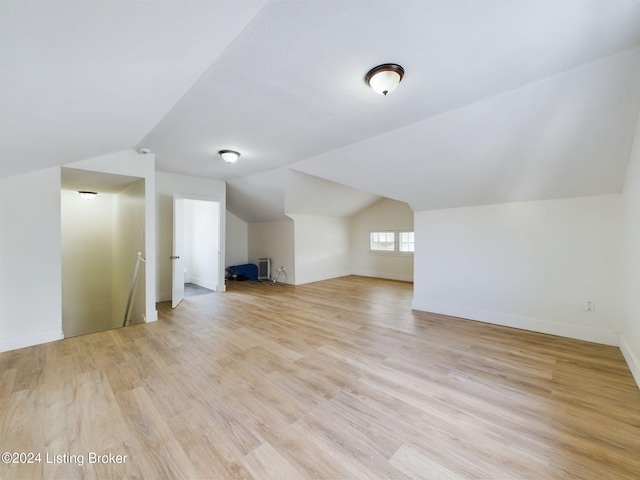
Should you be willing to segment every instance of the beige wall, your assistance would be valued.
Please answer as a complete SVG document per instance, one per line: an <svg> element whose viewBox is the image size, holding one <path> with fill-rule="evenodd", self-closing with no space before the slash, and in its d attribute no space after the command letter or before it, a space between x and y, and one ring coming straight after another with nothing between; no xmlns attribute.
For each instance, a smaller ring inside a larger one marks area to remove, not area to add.
<svg viewBox="0 0 640 480"><path fill-rule="evenodd" d="M289 215L294 220L295 284L301 284L333 278L351 274L349 253L350 241L350 222L349 218L308 215Z"/></svg>
<svg viewBox="0 0 640 480"><path fill-rule="evenodd" d="M369 235L371 231L395 230L414 231L414 214L410 207L405 203L389 199L383 199L351 218L351 244L350 253L352 273L358 275L407 281L413 281L414 273L413 255L370 253L369 248Z"/></svg>
<svg viewBox="0 0 640 480"><path fill-rule="evenodd" d="M65 337L80 335L112 328L114 308L112 290L113 239L112 230L114 223L114 195L100 195L90 200L83 199L74 191L63 191L61 195L62 275L62 324Z"/></svg>
<svg viewBox="0 0 640 480"><path fill-rule="evenodd" d="M226 219L227 224L226 233L226 244L225 267L236 265L244 264L248 263L248 224L244 221L230 212L227 212Z"/></svg>
<svg viewBox="0 0 640 480"><path fill-rule="evenodd" d="M294 221L290 220L282 221L254 223L249 224L248 229L248 239L249 263L253 263L257 265L259 258L266 257L271 259L272 274L273 276L280 266L285 266L287 277L286 283L296 284L295 271ZM285 282L284 278L279 278L280 281Z"/></svg>
<svg viewBox="0 0 640 480"><path fill-rule="evenodd" d="M114 196L113 249L112 261L113 327L122 325L137 259L137 252L145 253L145 181L137 181ZM141 263L133 293L128 318L131 324L144 323L145 313L146 269L149 268L147 263Z"/></svg>
<svg viewBox="0 0 640 480"><path fill-rule="evenodd" d="M369 253L369 232L376 229L413 231L413 212L406 203L383 199L352 218L289 214L291 220L248 224L247 232L248 242L248 263L257 263L259 257L270 257L272 261L272 274L276 275L279 266L285 266L289 283L300 284L352 274L409 281L413 281L413 255L378 255ZM235 233L232 240L242 245L244 232L239 219L232 222Z"/></svg>
<svg viewBox="0 0 640 480"><path fill-rule="evenodd" d="M80 335L122 326L138 252L144 251L144 181L140 180L116 194L100 194L92 200L84 200L74 191L62 191L61 197L62 235L62 323L65 337ZM140 268L131 304L129 318L132 323L143 323L145 308L145 291L144 264Z"/></svg>

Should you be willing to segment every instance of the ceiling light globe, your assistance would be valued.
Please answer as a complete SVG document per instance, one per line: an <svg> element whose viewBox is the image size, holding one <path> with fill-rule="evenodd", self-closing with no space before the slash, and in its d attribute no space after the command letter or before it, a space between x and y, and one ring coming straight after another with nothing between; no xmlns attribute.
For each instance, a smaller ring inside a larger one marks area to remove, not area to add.
<svg viewBox="0 0 640 480"><path fill-rule="evenodd" d="M404 70L400 65L394 64L384 64L376 67L369 71L366 76L366 80L369 85L375 92L386 96L390 92L396 88L404 76Z"/></svg>
<svg viewBox="0 0 640 480"><path fill-rule="evenodd" d="M219 153L222 159L227 163L233 163L239 159L240 153L235 151L229 150L221 150Z"/></svg>

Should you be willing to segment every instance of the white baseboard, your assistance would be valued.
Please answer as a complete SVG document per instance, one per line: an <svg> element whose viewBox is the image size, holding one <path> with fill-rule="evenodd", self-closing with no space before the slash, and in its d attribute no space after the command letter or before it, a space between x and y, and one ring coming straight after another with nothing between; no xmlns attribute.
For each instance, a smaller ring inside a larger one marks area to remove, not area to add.
<svg viewBox="0 0 640 480"><path fill-rule="evenodd" d="M205 288L215 291L217 291L218 285L213 282L201 279L197 277L191 277L189 282L202 287Z"/></svg>
<svg viewBox="0 0 640 480"><path fill-rule="evenodd" d="M368 277L385 279L401 281L410 282L414 281L413 275L407 274L388 273L382 272L359 271L351 273L354 275Z"/></svg>
<svg viewBox="0 0 640 480"><path fill-rule="evenodd" d="M151 311L150 314L145 316L145 323L148 323L153 322L158 320L158 311L154 309L154 310Z"/></svg>
<svg viewBox="0 0 640 480"><path fill-rule="evenodd" d="M277 282L280 283L300 285L322 281L327 280L344 277L350 275L350 273L340 272L335 272L321 275L307 275L299 276L293 280L296 283L292 283L291 276L281 275ZM272 275L272 280L276 277ZM277 271L276 274L277 277Z"/></svg>
<svg viewBox="0 0 640 480"><path fill-rule="evenodd" d="M8 351L46 343L60 340L64 338L62 330L58 327L53 329L49 329L0 339L0 352Z"/></svg>
<svg viewBox="0 0 640 480"><path fill-rule="evenodd" d="M640 388L640 362L639 358L635 355L633 351L630 347L628 343L622 335L620 335L620 349L622 353L639 388Z"/></svg>
<svg viewBox="0 0 640 480"><path fill-rule="evenodd" d="M540 319L479 310L413 299L412 308L416 310L435 313L520 329L598 343L618 347L620 342L618 333L606 330L580 325L558 323Z"/></svg>

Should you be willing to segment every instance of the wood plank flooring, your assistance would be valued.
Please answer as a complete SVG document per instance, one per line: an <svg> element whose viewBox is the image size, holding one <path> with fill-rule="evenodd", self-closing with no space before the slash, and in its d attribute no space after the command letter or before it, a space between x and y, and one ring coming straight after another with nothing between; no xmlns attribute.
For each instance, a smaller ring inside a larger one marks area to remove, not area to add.
<svg viewBox="0 0 640 480"><path fill-rule="evenodd" d="M617 348L473 322L411 310L411 284L352 276L295 287L241 282L230 283L226 292L188 298L173 312L168 304L159 304L160 321L75 338L0 354L0 452L40 453L40 463L0 464L1 479L65 478L112 478L403 479L407 478L486 479L640 479L640 392ZM89 453L112 455L110 463L89 463Z"/></svg>

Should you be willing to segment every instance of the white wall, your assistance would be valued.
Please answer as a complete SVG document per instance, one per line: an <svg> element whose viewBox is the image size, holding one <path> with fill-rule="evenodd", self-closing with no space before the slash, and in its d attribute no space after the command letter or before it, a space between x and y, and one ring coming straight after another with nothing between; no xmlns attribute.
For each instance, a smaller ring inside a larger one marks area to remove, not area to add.
<svg viewBox="0 0 640 480"><path fill-rule="evenodd" d="M346 218L309 215L293 215L289 215L294 221L295 284L298 285L347 275L351 274L350 267L349 251L350 243L350 219ZM276 275L280 264L273 264L271 274Z"/></svg>
<svg viewBox="0 0 640 480"><path fill-rule="evenodd" d="M248 223L228 211L226 213L226 250L225 267L244 264L248 263Z"/></svg>
<svg viewBox="0 0 640 480"><path fill-rule="evenodd" d="M156 227L157 249L156 263L157 269L157 301L167 301L171 299L172 291L172 267L170 258L172 254L173 236L173 196L177 195L183 198L210 200L220 202L220 258L225 258L226 212L226 185L224 181L193 177L162 172L156 172L156 199L157 221ZM220 261L219 271L219 279L224 279L224 267ZM224 285L221 283L219 290L224 291Z"/></svg>
<svg viewBox="0 0 640 480"><path fill-rule="evenodd" d="M631 152L622 198L622 279L621 284L623 293L622 312L620 324L620 345L621 349L638 385L640 386L640 229L640 116L636 128L635 140Z"/></svg>
<svg viewBox="0 0 640 480"><path fill-rule="evenodd" d="M621 195L520 203L431 211L417 212L415 216L416 247L414 296L413 307L417 309L614 345L618 344L618 319L620 315L619 275L620 221ZM594 301L595 311L585 312L586 300Z"/></svg>
<svg viewBox="0 0 640 480"><path fill-rule="evenodd" d="M61 191L61 198L62 301L62 324L65 337L80 335L112 328L113 313L112 282L112 228L114 212L114 195L99 195L90 200L83 199L74 191Z"/></svg>
<svg viewBox="0 0 640 480"><path fill-rule="evenodd" d="M0 352L61 339L62 333L61 313L62 305L61 280L61 241L60 192L61 170L57 167L26 174L0 179Z"/></svg>
<svg viewBox="0 0 640 480"><path fill-rule="evenodd" d="M219 241L219 203L213 202L190 200L185 200L185 265L187 269L187 276L185 276L185 283L192 283L213 290L217 290L219 281L219 267L218 263Z"/></svg>
<svg viewBox="0 0 640 480"><path fill-rule="evenodd" d="M253 263L257 265L259 258L267 257L271 259L272 276L280 266L285 266L287 277L286 283L296 284L295 271L294 228L294 222L290 220L283 221L252 223L248 224L248 229L249 263ZM286 282L281 277L279 281Z"/></svg>
<svg viewBox="0 0 640 480"><path fill-rule="evenodd" d="M351 221L351 245L350 249L351 263L351 272L356 275L383 278L406 281L413 281L414 271L414 261L412 255L401 255L379 254L369 252L369 235L371 231L386 230L414 231L414 214L410 207L405 203L389 199L382 199L353 217Z"/></svg>

